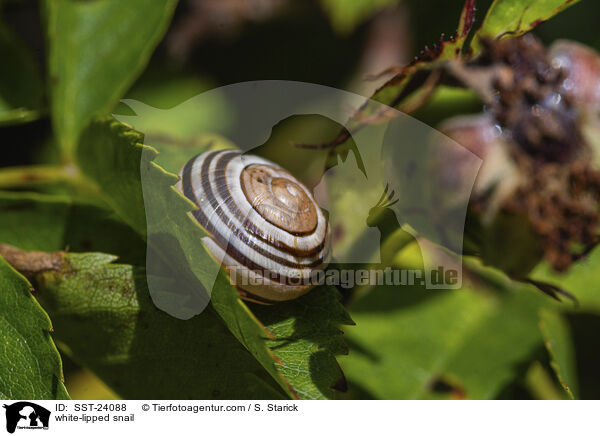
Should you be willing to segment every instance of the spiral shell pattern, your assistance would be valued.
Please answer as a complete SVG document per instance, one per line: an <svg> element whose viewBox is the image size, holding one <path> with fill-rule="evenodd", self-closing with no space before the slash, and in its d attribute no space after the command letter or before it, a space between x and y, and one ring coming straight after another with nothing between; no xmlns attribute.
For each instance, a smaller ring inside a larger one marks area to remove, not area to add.
<svg viewBox="0 0 600 436"><path fill-rule="evenodd" d="M182 169L177 187L184 195L199 207L190 213L211 237L202 238L205 245L211 253L230 273L233 283L259 300L278 301L293 299L307 292L314 286L317 273L326 267L329 256L329 227L325 216L315 201L309 190L283 168L263 158L230 150L204 152L189 161Z"/></svg>

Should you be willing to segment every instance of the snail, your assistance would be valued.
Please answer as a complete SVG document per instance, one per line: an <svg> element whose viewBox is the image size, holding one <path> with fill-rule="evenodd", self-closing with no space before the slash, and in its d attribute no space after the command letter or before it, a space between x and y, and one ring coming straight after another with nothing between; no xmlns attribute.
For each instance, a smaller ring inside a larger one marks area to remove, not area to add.
<svg viewBox="0 0 600 436"><path fill-rule="evenodd" d="M202 239L209 252L228 270L233 284L237 286L243 298L259 302L269 303L294 299L306 293L315 286L329 259L329 226L325 216L306 187L282 167L261 157L243 154L234 150L207 151L189 160L180 171L177 188L198 207L190 214L210 235Z"/></svg>

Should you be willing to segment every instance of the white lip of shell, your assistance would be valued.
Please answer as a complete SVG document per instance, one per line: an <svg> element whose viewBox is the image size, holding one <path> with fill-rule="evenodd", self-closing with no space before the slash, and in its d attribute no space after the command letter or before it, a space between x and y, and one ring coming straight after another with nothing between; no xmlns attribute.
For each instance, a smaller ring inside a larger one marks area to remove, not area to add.
<svg viewBox="0 0 600 436"><path fill-rule="evenodd" d="M320 208L316 206L318 217L317 227L311 235L299 236L292 235L275 226L263 218L249 203L240 187L240 176L243 169L249 165L262 164L282 168L269 161L255 156L239 156L235 157L228 163L225 173L226 182L233 197L243 216L248 218L265 233L291 247L296 247L300 250L310 250L320 245L324 238L327 230L327 224L324 216ZM246 244L232 235L229 241L237 250L243 253L255 263L265 268L289 277L300 277L309 278L311 268L293 268L282 265L248 248ZM309 257L299 257L278 249L270 245L246 231L240 221L236 219L225 205L221 209L229 220L233 221L235 226L243 231L253 243L274 254L295 263L307 265L322 256L324 251L328 249L327 245L320 251ZM229 228L215 214L208 201L201 201L199 206L221 235L231 235ZM205 158L203 154L197 158L193 164L192 173L192 183L197 199L203 198L200 169ZM218 154L213 160L208 170L212 187L216 185L215 172L216 163L219 158ZM222 198L217 190L212 191L220 205L232 200ZM314 197L292 176L293 181L301 187L314 203ZM285 177L289 178L290 174L286 172Z"/></svg>

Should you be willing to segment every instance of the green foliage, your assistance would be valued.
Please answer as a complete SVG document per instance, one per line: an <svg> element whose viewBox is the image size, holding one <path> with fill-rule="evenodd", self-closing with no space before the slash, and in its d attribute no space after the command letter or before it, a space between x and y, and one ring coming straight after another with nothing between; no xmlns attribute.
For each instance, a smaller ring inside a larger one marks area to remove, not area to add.
<svg viewBox="0 0 600 436"><path fill-rule="evenodd" d="M55 324L56 336L69 355L78 362L90 368L116 392L126 398L152 399L232 398L236 399L255 398L283 398L278 388L265 371L226 329L211 309L188 321L178 320L158 310L151 300L146 285L145 271L139 267L112 263L114 256L90 253L64 255L64 262L70 273L51 271L38 274L37 279L41 302L48 310Z"/></svg>
<svg viewBox="0 0 600 436"><path fill-rule="evenodd" d="M518 36L526 33L540 24L569 7L577 3L580 0L495 0L488 10L483 23L477 33L477 37L488 37L493 38L504 35L511 36Z"/></svg>
<svg viewBox="0 0 600 436"><path fill-rule="evenodd" d="M110 110L145 67L153 50L163 35L170 20L177 0L133 0L125 2L117 0L91 1L47 0L45 4L47 19L46 25L49 50L49 67L51 94L51 112L59 144L67 154L71 153L82 130L96 113L104 113Z"/></svg>
<svg viewBox="0 0 600 436"><path fill-rule="evenodd" d="M347 332L351 348L349 357L341 362L351 386L356 386L377 398L389 399L396 398L415 399L424 397L427 393L429 383L442 373L449 358L460 349L466 335L477 328L486 309L485 301L461 291L435 295L427 295L424 289L406 287L398 290L378 287L366 297L355 302L351 307L351 313L358 327Z"/></svg>
<svg viewBox="0 0 600 436"><path fill-rule="evenodd" d="M146 248L141 238L107 209L72 200L70 197L45 195L34 193L12 193L2 192L0 196L0 241L26 250L59 251L68 249L76 252L89 251L100 251L118 255L121 261L144 265ZM33 227L36 232L30 232Z"/></svg>
<svg viewBox="0 0 600 436"><path fill-rule="evenodd" d="M319 399L332 398L337 390L343 390L345 386L345 379L335 358L338 354L346 354L347 350L342 338L338 324L352 324L352 320L338 301L339 296L335 289L323 286L315 289L305 296L296 300L267 307L254 306L250 308L241 300L235 290L230 291L223 287L213 291L212 304L233 333L254 355L289 394L292 398L309 399Z"/></svg>
<svg viewBox="0 0 600 436"><path fill-rule="evenodd" d="M547 297L533 290L513 285L495 295L488 295L489 303L492 307L478 327L472 330L460 349L449 362L446 371L447 377L462 387L467 398L480 399L492 399L498 397L504 388L516 379L522 377L528 362L542 347L542 339L536 325L536 314L540 307L551 304Z"/></svg>
<svg viewBox="0 0 600 436"><path fill-rule="evenodd" d="M139 234L143 236L146 234L146 217L144 211L144 202L140 174L142 162L143 138L140 134L110 119L104 119L91 123L85 131L80 145L77 149L76 161L83 175L95 184L101 197L119 217Z"/></svg>
<svg viewBox="0 0 600 436"><path fill-rule="evenodd" d="M546 310L540 311L540 328L544 337L546 346L551 357L551 364L561 384L571 399L577 398L577 386L574 349L570 335L569 327L565 319L559 314Z"/></svg>
<svg viewBox="0 0 600 436"><path fill-rule="evenodd" d="M542 264L533 272L533 278L538 280L545 281L569 290L577 299L581 311L600 314L600 295L597 291L597 276L600 265L600 250L594 250L589 256L573 266L567 273L560 274L553 271L546 265Z"/></svg>
<svg viewBox="0 0 600 436"><path fill-rule="evenodd" d="M24 398L47 399L69 399L63 384L62 364L57 350L50 336L52 325L47 315L31 294L31 286L24 277L18 273L0 257L0 336L2 340L2 351L0 355L0 399L20 399Z"/></svg>
<svg viewBox="0 0 600 436"><path fill-rule="evenodd" d="M497 397L503 388L522 373L521 365L526 362L536 350L542 347L542 339L537 327L536 315L540 306L547 303L546 298L527 289L506 287L494 289L471 283L459 291L428 291L421 287L405 286L399 289L379 287L366 296L354 302L350 307L352 316L359 328L347 330L351 350L349 357L342 359L342 366L350 380L350 384L379 398L393 399L398 398L443 398L450 394L456 397L474 399L489 399ZM452 389L437 393L437 385L442 383Z"/></svg>
<svg viewBox="0 0 600 436"><path fill-rule="evenodd" d="M129 99L116 109L118 121L108 115L144 69L169 24L177 0L80 1L45 0L43 12L48 49L48 76L42 79L30 50L0 22L0 55L9 61L0 71L0 126L42 118L48 104L55 135L47 142L60 150L60 165L44 162L37 166L0 169L0 190L0 209L0 241L25 250L40 250L60 259L60 267L35 270L30 278L42 307L31 295L29 282L0 257L0 337L5 345L0 356L0 399L68 399L62 380L61 360L50 335L54 336L62 352L93 372L124 398L270 398L499 398L511 386L528 377L531 393L550 392L560 383L570 395L576 396L580 385L566 312L600 314L600 298L595 288L600 252L595 251L566 275L556 275L542 265L533 273L536 279L550 281L574 293L582 305L577 309L551 301L529 286L515 284L496 271L470 264L464 288L457 291L430 291L418 286L360 288L345 308L336 289L325 285L294 301L268 306L245 302L200 242L206 233L189 214L195 206L175 189L178 169L193 155L211 148L232 148L236 145L213 133L234 120L233 110L217 92L203 100L191 100L172 110L157 110ZM372 99L407 111L426 101L439 78L431 72L441 62L478 48L479 38L524 33L572 4L564 0L526 1L494 0L480 29L472 30L475 2L466 0L454 38L441 43L378 90ZM397 0L358 1L321 0L338 32L350 32L363 20ZM166 108L193 89L206 89L207 84L188 79L136 87L127 97L155 99L153 103ZM184 255L175 259L163 254L161 268L185 275L185 289L172 289L170 278L146 269L147 250L159 236L173 242ZM181 292L181 311L193 295L211 293L210 305L199 314L189 309L187 320L176 319L159 309L164 293ZM385 259L400 267L413 266L411 238L397 232L382 244ZM441 100L446 111L457 111L457 102L469 106L474 96L447 92L424 109L433 113ZM362 201L348 190L340 202ZM363 236L349 225L352 241ZM150 292L149 283L165 285L157 292Z"/></svg>

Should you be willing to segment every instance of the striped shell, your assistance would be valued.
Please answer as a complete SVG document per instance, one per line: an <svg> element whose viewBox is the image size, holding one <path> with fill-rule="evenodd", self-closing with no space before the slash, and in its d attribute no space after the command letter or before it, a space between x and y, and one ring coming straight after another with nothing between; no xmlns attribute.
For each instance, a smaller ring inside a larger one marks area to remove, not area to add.
<svg viewBox="0 0 600 436"><path fill-rule="evenodd" d="M230 150L203 153L190 160L181 170L178 188L185 196L197 205L198 209L191 212L193 216L210 236L202 239L209 252L229 271L233 283L259 300L282 301L297 298L313 288L319 271L325 268L329 255L329 228L325 216L306 187L281 167L263 158Z"/></svg>

